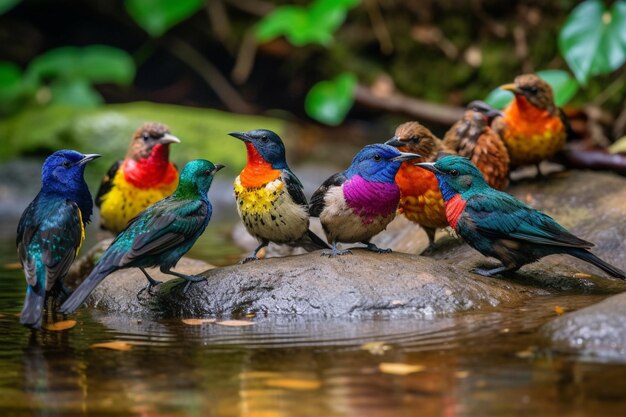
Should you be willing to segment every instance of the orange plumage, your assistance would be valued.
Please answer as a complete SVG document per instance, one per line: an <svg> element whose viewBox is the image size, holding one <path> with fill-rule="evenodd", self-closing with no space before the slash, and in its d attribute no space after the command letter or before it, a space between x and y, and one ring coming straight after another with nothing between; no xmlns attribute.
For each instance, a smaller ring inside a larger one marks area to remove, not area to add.
<svg viewBox="0 0 626 417"><path fill-rule="evenodd" d="M564 146L566 139L566 129L561 113L554 103L552 88L544 81L534 74L519 75L513 84L504 85L499 88L515 93L515 99L505 108L503 116L495 119L493 125L494 129L500 134L508 149L512 166L518 166L536 164L555 155Z"/></svg>
<svg viewBox="0 0 626 417"><path fill-rule="evenodd" d="M479 168L488 184L492 187L501 190L507 187L508 181L510 159L506 146L498 134L489 126L490 118L501 113L488 107L484 103L480 102L472 102L465 113L463 118L452 126L444 137L444 144L449 148L457 151L458 155L466 157ZM473 103L480 104L473 107Z"/></svg>
<svg viewBox="0 0 626 417"><path fill-rule="evenodd" d="M452 150L448 149L439 138L435 137L429 129L416 122L408 122L398 126L393 138L385 143L397 147L404 152L418 153L422 158L404 162L396 176L396 182L400 189L401 195L399 206L399 212L405 215L408 219L421 225L429 237L429 250L433 246L436 229L448 226L445 211L445 207L435 174L413 165L420 162L434 162L441 156L447 154L455 154Z"/></svg>

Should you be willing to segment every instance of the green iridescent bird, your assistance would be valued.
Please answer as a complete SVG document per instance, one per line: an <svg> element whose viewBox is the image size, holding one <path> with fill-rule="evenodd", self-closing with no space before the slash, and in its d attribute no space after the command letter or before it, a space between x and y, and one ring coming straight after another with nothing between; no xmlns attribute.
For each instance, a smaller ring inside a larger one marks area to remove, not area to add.
<svg viewBox="0 0 626 417"><path fill-rule="evenodd" d="M72 150L62 150L56 152L45 160L42 170L42 188L23 213L18 225L16 242L20 261L23 267L28 286L20 320L23 325L34 328L41 328L46 296L54 287L64 290L62 281L69 269L85 237L84 230L91 217L93 205L91 195L83 176L86 163L100 156L95 154L85 155Z"/></svg>
<svg viewBox="0 0 626 417"><path fill-rule="evenodd" d="M589 251L594 244L574 236L549 216L524 204L510 195L492 188L488 186L478 168L467 159L457 156L447 156L434 163L420 163L416 165L432 172L436 175L445 204L446 215L450 226L471 246L482 254L499 259L503 265L492 269L474 269L474 272L484 276L490 276L508 271L514 271L525 265L536 261L543 257L554 254L568 254L592 264L614 277L626 280L626 274L621 270L600 259Z"/></svg>
<svg viewBox="0 0 626 417"><path fill-rule="evenodd" d="M153 279L143 268L159 266L162 273L176 276L187 280L185 291L190 283L205 280L205 277L184 275L171 270L184 254L188 252L207 226L212 213L212 207L207 196L214 174L225 166L219 164L215 165L207 160L192 160L183 168L178 186L173 194L147 208L129 222L126 228L116 238L100 259L90 274L61 307L62 313L70 313L75 311L93 290L106 276L120 269L134 267L140 268L148 280L148 285L144 288L149 290L160 282Z"/></svg>

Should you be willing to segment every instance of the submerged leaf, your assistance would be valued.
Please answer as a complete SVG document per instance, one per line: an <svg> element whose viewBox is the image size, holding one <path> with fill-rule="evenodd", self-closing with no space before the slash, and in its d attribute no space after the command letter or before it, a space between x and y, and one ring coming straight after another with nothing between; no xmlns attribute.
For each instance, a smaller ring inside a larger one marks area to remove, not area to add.
<svg viewBox="0 0 626 417"><path fill-rule="evenodd" d="M224 320L226 321L221 321L214 323L219 325L233 327L250 326L254 324L255 323L251 321L239 320Z"/></svg>
<svg viewBox="0 0 626 417"><path fill-rule="evenodd" d="M214 319L196 319L193 318L189 319L181 319L184 324L196 326L205 324L210 323L214 323L217 321Z"/></svg>
<svg viewBox="0 0 626 417"><path fill-rule="evenodd" d="M277 378L275 379L270 379L265 382L267 386L275 388L282 388L296 390L315 390L320 388L321 382L317 380L310 379L288 378Z"/></svg>
<svg viewBox="0 0 626 417"><path fill-rule="evenodd" d="M64 320L66 321L61 321L52 323L48 323L44 325L44 329L50 331L61 331L70 329L76 326L77 323L76 320Z"/></svg>
<svg viewBox="0 0 626 417"><path fill-rule="evenodd" d="M413 365L402 363L396 363L384 362L379 364L379 370L384 373L388 374L404 376L409 374L423 371L426 367L422 365Z"/></svg>
<svg viewBox="0 0 626 417"><path fill-rule="evenodd" d="M95 349L100 348L113 350L120 351L130 351L133 346L131 343L122 341L113 341L109 342L98 343L90 345L90 348Z"/></svg>

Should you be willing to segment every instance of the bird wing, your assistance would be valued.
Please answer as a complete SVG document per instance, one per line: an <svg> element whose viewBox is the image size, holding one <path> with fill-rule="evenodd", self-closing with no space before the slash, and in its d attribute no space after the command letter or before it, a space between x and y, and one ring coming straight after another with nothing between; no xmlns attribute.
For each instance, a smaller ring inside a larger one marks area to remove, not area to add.
<svg viewBox="0 0 626 417"><path fill-rule="evenodd" d="M484 194L471 197L466 204L465 212L476 226L478 232L488 237L495 239L503 238L508 239L515 239L532 243L546 245L591 248L593 244L577 237L570 233L549 216L522 203L506 193L492 190L489 194Z"/></svg>
<svg viewBox="0 0 626 417"><path fill-rule="evenodd" d="M298 178L288 169L281 170L281 177L287 188L287 190L292 199L295 203L306 207L308 204L305 196L303 190L303 186Z"/></svg>
<svg viewBox="0 0 626 417"><path fill-rule="evenodd" d="M335 174L330 177L316 190L311 199L309 210L310 215L314 217L319 217L324 208L324 199L327 192L330 188L336 186L340 186L348 180L344 172L340 172Z"/></svg>
<svg viewBox="0 0 626 417"><path fill-rule="evenodd" d="M95 203L97 207L101 206L104 196L109 193L113 186L113 181L117 172L121 166L123 161L122 160L118 160L111 166L107 173L103 178L100 185L98 192L95 199Z"/></svg>
<svg viewBox="0 0 626 417"><path fill-rule="evenodd" d="M63 200L45 207L46 217L38 218L41 213L36 209L37 203L33 202L24 213L18 227L18 254L23 265L28 284L34 287L37 283L37 263L32 253L29 253L29 247L34 238L36 232L42 262L46 270L46 289L50 289L56 280L65 276L75 258L84 238L84 228L79 207L76 203L68 200ZM46 202L39 202L40 205Z"/></svg>
<svg viewBox="0 0 626 417"><path fill-rule="evenodd" d="M201 200L193 201L186 200L180 201L166 200L145 210L136 218L131 221L125 230L115 241L125 238L123 236L126 231L134 235L130 250L126 251L118 262L119 266L125 265L135 259L147 256L157 256L176 247L199 232L206 226L209 207L207 203Z"/></svg>

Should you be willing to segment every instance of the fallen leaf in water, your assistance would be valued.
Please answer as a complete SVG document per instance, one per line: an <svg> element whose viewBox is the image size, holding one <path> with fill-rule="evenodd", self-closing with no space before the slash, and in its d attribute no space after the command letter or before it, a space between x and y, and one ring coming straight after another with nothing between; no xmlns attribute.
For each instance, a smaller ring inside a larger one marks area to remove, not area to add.
<svg viewBox="0 0 626 417"><path fill-rule="evenodd" d="M17 270L22 269L22 267L21 263L17 262L10 262L12 263L7 263L3 265L3 268L7 270Z"/></svg>
<svg viewBox="0 0 626 417"><path fill-rule="evenodd" d="M401 363L379 363L379 370L384 373L396 375L410 375L408 374L419 372L425 369L424 365L412 365Z"/></svg>
<svg viewBox="0 0 626 417"><path fill-rule="evenodd" d="M518 358L527 359L534 357L537 350L537 347L533 346L531 346L526 349L521 351L516 352L516 355Z"/></svg>
<svg viewBox="0 0 626 417"><path fill-rule="evenodd" d="M555 306L554 308L554 312L558 315L563 315L565 313L565 309L563 307L559 306Z"/></svg>
<svg viewBox="0 0 626 417"><path fill-rule="evenodd" d="M265 382L267 386L275 388L280 388L296 390L312 390L319 389L321 385L321 381L310 379L286 378L279 378L277 379L270 379Z"/></svg>
<svg viewBox="0 0 626 417"><path fill-rule="evenodd" d="M243 316L247 318L252 318L256 317L256 313L248 313Z"/></svg>
<svg viewBox="0 0 626 417"><path fill-rule="evenodd" d="M241 320L226 320L224 321L216 322L216 324L224 326L235 327L245 326L249 326L254 324L255 323L251 321Z"/></svg>
<svg viewBox="0 0 626 417"><path fill-rule="evenodd" d="M64 320L66 321L62 321L51 323L47 323L43 326L45 330L52 331L61 331L70 329L74 327L77 323L75 320Z"/></svg>
<svg viewBox="0 0 626 417"><path fill-rule="evenodd" d="M364 344L360 346L361 350L365 350L372 354L377 355L381 355L385 353L387 351L391 349L391 346L381 341L373 341L365 343Z"/></svg>
<svg viewBox="0 0 626 417"><path fill-rule="evenodd" d="M94 349L99 348L114 350L121 351L129 351L132 349L133 345L130 343L122 341L110 341L112 342L96 343L89 346Z"/></svg>
<svg viewBox="0 0 626 417"><path fill-rule="evenodd" d="M214 323L217 321L214 319L196 319L190 318L192 319L183 319L182 321L184 324L196 326L205 324L210 323Z"/></svg>
<svg viewBox="0 0 626 417"><path fill-rule="evenodd" d="M591 275L586 273L582 273L578 272L573 275L574 278L581 279L588 279L594 277Z"/></svg>

